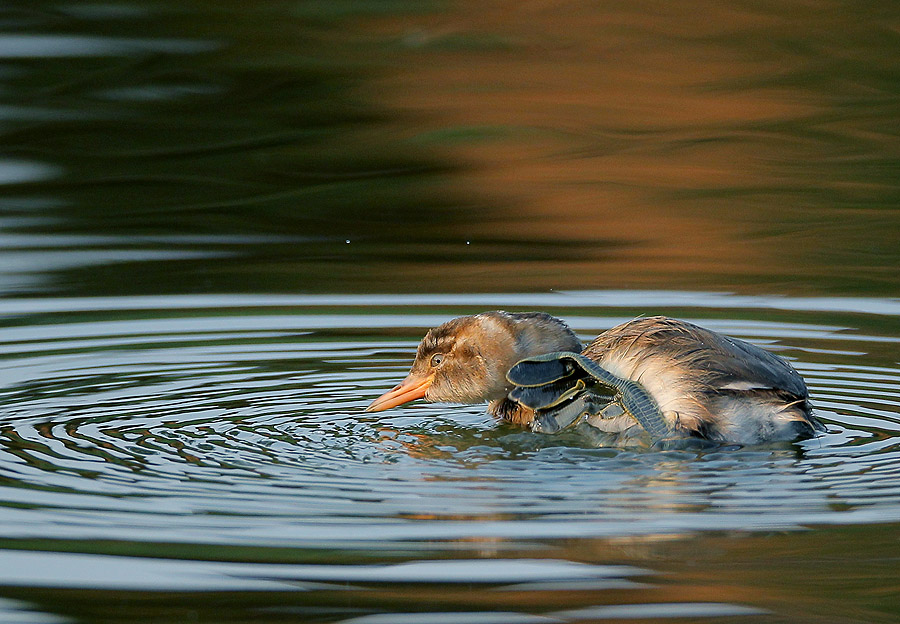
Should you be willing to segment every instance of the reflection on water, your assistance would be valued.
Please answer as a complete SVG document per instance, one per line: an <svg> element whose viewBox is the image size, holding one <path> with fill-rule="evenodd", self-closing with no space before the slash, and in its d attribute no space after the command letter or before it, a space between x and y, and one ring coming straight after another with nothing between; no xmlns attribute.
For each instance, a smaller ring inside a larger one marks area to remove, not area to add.
<svg viewBox="0 0 900 624"><path fill-rule="evenodd" d="M260 292L522 291L630 287L894 295L900 261L898 199L896 9L834 1L823 4L707 3L665 6L654 3L537 3L487 8L461 1L449 7L408 2L264 3L226 2L122 2L88 6L38 2L11 17L0 36L1 230L9 237L45 236L43 270L0 283L4 292L61 293ZM93 255L80 253L63 262L71 235L83 236Z"/></svg>
<svg viewBox="0 0 900 624"><path fill-rule="evenodd" d="M16 161L8 160L0 160L0 185L5 184L14 184L26 182L32 182L55 177L59 174L58 170L51 166L40 163L36 163L23 161Z"/></svg>
<svg viewBox="0 0 900 624"><path fill-rule="evenodd" d="M898 144L897 7L845 2L555 3L273 2L116 0L100 4L35 0L0 9L0 340L0 621L67 622L254 621L471 623L689 619L740 622L897 621L900 425ZM693 452L599 448L581 432L538 436L495 421L478 406L413 405L373 415L362 409L406 371L422 332L454 315L498 308L548 310L568 320L584 339L638 314L669 313L760 344L790 359L806 378L827 434L795 445Z"/></svg>
<svg viewBox="0 0 900 624"><path fill-rule="evenodd" d="M355 607L320 612L318 621L419 621L420 611L441 613L451 621L582 621L627 618L758 616L772 611L790 613L778 596L740 593L724 587L732 582L760 586L763 578L687 580L684 593L673 592L662 579L670 565L682 576L682 559L640 553L687 540L711 558L748 540L770 550L766 537L818 525L861 526L900 521L900 415L895 397L900 387L893 316L874 313L897 302L871 300L869 312L826 311L824 301L742 297L744 314L779 303L789 321L724 318L698 302L728 297L686 293L707 326L765 345L790 358L808 382L828 434L794 445L692 452L599 448L582 432L540 436L495 422L480 406L413 405L376 414L364 413L366 404L405 371L424 328L483 307L520 307L529 295L477 295L469 306L450 309L442 296L407 302L379 296L85 298L13 300L0 304L0 372L4 412L0 420L0 515L5 595L43 603L43 588L68 587L76 609L81 591L288 592L288 599L241 599L242 608L307 609L349 600ZM668 294L631 293L631 309L591 306L616 293L574 293L534 296L534 301L565 318L586 338L647 307L659 310ZM722 531L739 531L733 542L715 546ZM860 318L876 323L874 330L853 329ZM842 566L862 565L842 550ZM806 542L805 557L815 554L816 542ZM157 612L149 606L137 620ZM837 570L819 570L826 580Z"/></svg>
<svg viewBox="0 0 900 624"><path fill-rule="evenodd" d="M98 36L11 34L1 34L0 39L0 59L18 59L53 58L130 56L143 53L186 54L194 54L215 49L217 45L197 40L173 40L159 39L113 38Z"/></svg>

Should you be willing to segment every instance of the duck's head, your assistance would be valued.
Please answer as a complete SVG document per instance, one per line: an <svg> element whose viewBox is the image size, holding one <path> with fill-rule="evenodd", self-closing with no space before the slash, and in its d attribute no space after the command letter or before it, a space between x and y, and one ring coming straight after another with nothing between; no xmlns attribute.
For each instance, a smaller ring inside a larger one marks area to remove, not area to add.
<svg viewBox="0 0 900 624"><path fill-rule="evenodd" d="M394 388L378 398L366 410L371 412L380 411L422 398L428 401L473 404L505 398L512 386L505 377L510 368L521 359L558 351L581 351L581 344L573 332L560 320L546 314L537 312L515 313L495 311L457 318L428 331L418 347L416 357L408 376Z"/></svg>

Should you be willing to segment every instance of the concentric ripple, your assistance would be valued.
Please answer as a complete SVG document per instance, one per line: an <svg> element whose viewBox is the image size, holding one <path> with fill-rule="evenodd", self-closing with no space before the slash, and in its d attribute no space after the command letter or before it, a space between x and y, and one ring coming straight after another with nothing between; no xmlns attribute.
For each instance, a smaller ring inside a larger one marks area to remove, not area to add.
<svg viewBox="0 0 900 624"><path fill-rule="evenodd" d="M612 619L742 617L763 613L738 594L710 600L700 584L681 595L650 581L659 573L640 565L615 565L583 548L718 535L725 530L750 535L821 525L863 526L900 521L900 373L894 300L772 299L703 294L583 293L449 297L197 297L10 300L0 303L0 539L0 586L115 591L306 591L307 602L276 607L301 614L332 603L319 622L570 622ZM790 359L807 380L828 433L800 444L695 452L601 448L583 431L540 436L497 422L480 407L415 404L373 415L364 406L404 375L423 331L453 316L494 308L545 309L566 319L585 340L626 319L648 311L669 313L762 345ZM349 590L370 607L341 607L331 593ZM518 598L526 593L538 602L529 610ZM19 614L13 601L0 611Z"/></svg>
<svg viewBox="0 0 900 624"><path fill-rule="evenodd" d="M841 323L704 318L706 326L765 345L790 358L807 379L829 433L798 445L703 453L625 451L592 447L592 441L576 433L543 437L496 423L478 406L415 405L375 415L362 412L369 400L402 377L422 331L470 308L436 311L423 306L388 309L380 298L335 302L302 298L291 308L283 298L230 300L227 308L185 296L164 307L151 300L78 301L70 313L47 309L46 302L13 302L0 333L4 406L0 428L3 516L10 536L201 542L253 545L363 542L371 547L405 541L503 537L512 533L523 539L669 533L900 519L900 370L878 354L895 350L899 336L866 334ZM597 306L591 313L588 294L556 298L556 310L586 339L632 315ZM489 308L509 304L499 295ZM321 312L330 303L337 312Z"/></svg>

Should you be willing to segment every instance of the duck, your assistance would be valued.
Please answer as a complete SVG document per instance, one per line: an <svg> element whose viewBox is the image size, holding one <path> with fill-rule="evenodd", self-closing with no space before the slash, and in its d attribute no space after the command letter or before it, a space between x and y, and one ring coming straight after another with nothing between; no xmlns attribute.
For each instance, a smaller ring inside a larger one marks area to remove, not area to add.
<svg viewBox="0 0 900 624"><path fill-rule="evenodd" d="M583 422L621 442L649 433L651 442L694 439L718 443L749 445L813 438L826 428L814 415L805 381L786 360L762 348L682 320L661 316L635 318L601 333L585 347L564 321L543 312L508 312L499 310L455 318L428 331L418 346L411 369L403 381L374 400L366 411L379 412L417 400L463 404L488 403L488 412L507 422L537 431L552 433Z"/></svg>

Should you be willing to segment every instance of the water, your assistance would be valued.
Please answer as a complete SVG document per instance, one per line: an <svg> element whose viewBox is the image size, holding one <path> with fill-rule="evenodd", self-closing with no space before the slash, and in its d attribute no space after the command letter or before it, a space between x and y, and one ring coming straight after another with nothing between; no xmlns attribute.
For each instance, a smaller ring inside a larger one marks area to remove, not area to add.
<svg viewBox="0 0 900 624"><path fill-rule="evenodd" d="M579 621L636 617L713 617L786 612L778 597L735 592L734 586L755 588L786 572L775 562L784 557L809 560L811 578L833 584L867 566L883 565L895 577L895 525L900 519L900 368L896 363L896 300L774 298L632 291L627 293L571 292L546 295L412 296L192 296L125 298L16 299L0 304L4 414L0 423L4 584L9 596L58 605L57 587L70 589L56 613L87 608L88 619L122 617L119 607L85 606L85 595L176 592L174 608L189 612L213 610L225 591L238 609L259 621L279 621L288 614L317 621ZM363 413L367 402L404 375L423 330L455 315L493 307L519 308L529 300L566 318L585 339L641 309L665 309L665 301L688 296L694 301L692 320L769 347L790 358L808 381L828 434L794 445L697 453L595 448L585 435L533 435L496 422L479 406L414 405L377 414ZM723 551L752 549L755 542L773 558L762 578L745 579L746 570L723 569ZM142 594L134 620L155 619L162 606ZM867 592L888 591L891 575L875 578ZM731 303L745 316L764 311L770 320L737 319ZM202 607L185 591L216 594ZM856 329L860 317L880 325L880 331ZM688 574L716 574L705 582L681 579ZM856 559L859 547L873 548L873 559ZM413 613L458 613L445 619ZM670 574L684 591L672 593Z"/></svg>
<svg viewBox="0 0 900 624"><path fill-rule="evenodd" d="M447 624L622 621L893 622L900 619L900 359L897 24L894 6L746 2L670 5L571 2L504 5L373 2L164 2L12 3L0 18L0 622L323 622ZM698 452L603 448L579 432L539 436L496 421L480 406L412 405L370 415L363 408L404 376L423 332L453 316L495 309L548 311L565 319L584 340L639 314L670 314L761 345L789 359L806 380L827 434L795 444Z"/></svg>

